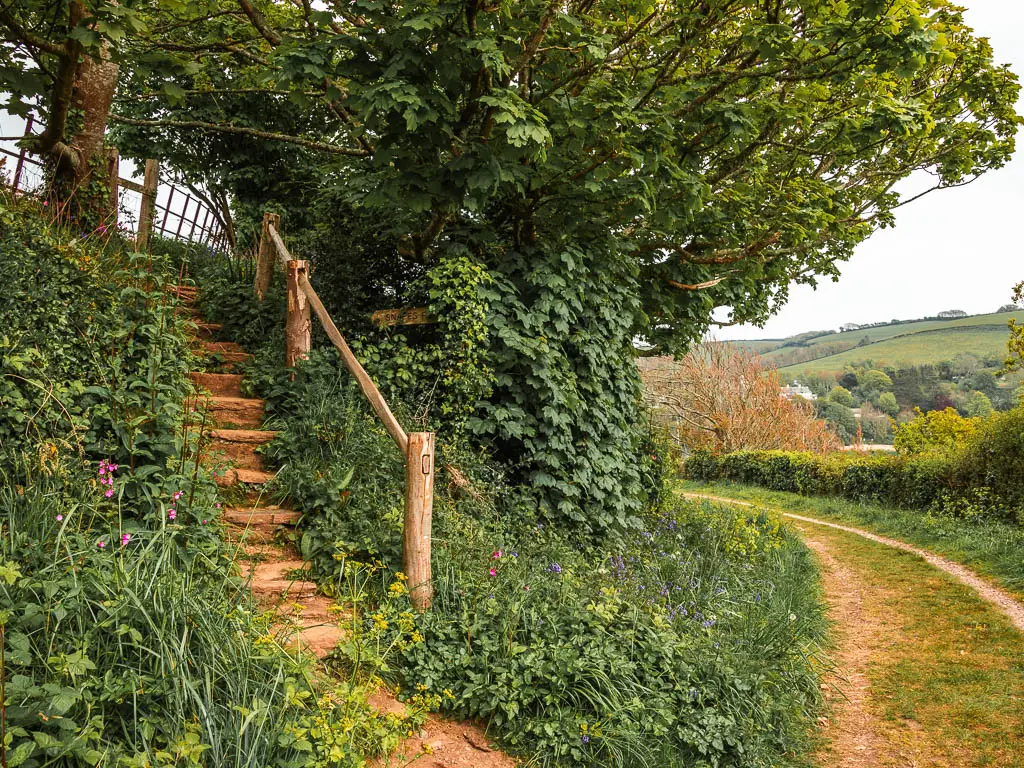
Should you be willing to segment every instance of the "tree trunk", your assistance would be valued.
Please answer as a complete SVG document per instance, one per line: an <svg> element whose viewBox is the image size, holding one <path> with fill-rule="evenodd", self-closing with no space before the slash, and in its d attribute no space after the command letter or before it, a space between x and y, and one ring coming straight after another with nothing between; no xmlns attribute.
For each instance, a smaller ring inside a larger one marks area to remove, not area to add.
<svg viewBox="0 0 1024 768"><path fill-rule="evenodd" d="M78 42L68 37L55 76L46 127L33 149L53 161L53 173L49 195L62 203L69 203L89 221L113 223L116 219L116 202L109 179L112 164L104 145L105 133L118 78L118 64L112 60L109 41L102 41L98 51L86 52ZM73 0L69 6L69 27L74 28L89 15L81 0ZM99 181L98 187L90 183L95 180Z"/></svg>
<svg viewBox="0 0 1024 768"><path fill-rule="evenodd" d="M60 200L76 199L83 210L88 209L100 220L115 219L116 204L109 192L117 181L109 179L107 157L104 141L109 114L117 83L118 66L110 57L109 44L103 42L98 58L83 54L76 70L70 106L81 115L81 125L75 134L67 138L58 152L53 188ZM89 189L89 183L98 180L103 188Z"/></svg>

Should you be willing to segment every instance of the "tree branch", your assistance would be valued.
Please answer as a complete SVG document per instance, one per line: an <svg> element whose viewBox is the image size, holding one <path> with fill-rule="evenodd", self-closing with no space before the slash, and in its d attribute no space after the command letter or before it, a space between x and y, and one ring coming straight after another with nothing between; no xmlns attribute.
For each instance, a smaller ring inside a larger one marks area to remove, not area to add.
<svg viewBox="0 0 1024 768"><path fill-rule="evenodd" d="M257 31L271 46L275 47L281 44L282 40L281 35L271 28L263 14L253 6L250 0L238 0L239 5Z"/></svg>
<svg viewBox="0 0 1024 768"><path fill-rule="evenodd" d="M369 157L372 153L365 149L361 149L339 146L291 135L226 124L220 124L196 121L158 120L134 119L118 115L111 115L110 119L115 122L142 127L154 127L187 128L250 136L294 144L325 153L357 157Z"/></svg>

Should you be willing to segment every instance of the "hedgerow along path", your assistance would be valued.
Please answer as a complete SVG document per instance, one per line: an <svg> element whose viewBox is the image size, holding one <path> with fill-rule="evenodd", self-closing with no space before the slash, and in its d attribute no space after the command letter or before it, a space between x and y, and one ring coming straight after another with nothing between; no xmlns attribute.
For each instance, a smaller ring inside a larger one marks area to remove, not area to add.
<svg viewBox="0 0 1024 768"><path fill-rule="evenodd" d="M181 284L173 289L184 311L190 314L197 327L196 351L206 362L206 371L190 374L211 421L204 437L203 463L213 470L216 483L223 489L225 504L221 515L228 537L237 542L238 564L259 604L279 617L278 629L287 642L322 661L344 637L343 622L352 619L349 609L318 593L318 585L302 576L310 566L289 541L301 514L287 503L267 504L265 486L276 477L257 449L273 440L279 433L264 428L264 400L242 396L242 376L236 370L252 356L235 342L214 341L222 326L206 322L195 308L198 288ZM393 765L416 768L514 768L516 761L491 746L487 737L478 726L430 717L421 732L400 746L389 760L373 763L381 768ZM381 690L368 703L382 714L404 713L406 707L387 690Z"/></svg>
<svg viewBox="0 0 1024 768"><path fill-rule="evenodd" d="M899 541L861 530L727 497L685 492L686 497L731 505L771 510L792 521L820 562L826 602L836 631L835 672L827 682L835 716L819 721L825 744L818 756L818 765L863 768L870 766L1005 766L1015 768L1024 765L1024 668L1021 655L1024 605L962 566Z"/></svg>

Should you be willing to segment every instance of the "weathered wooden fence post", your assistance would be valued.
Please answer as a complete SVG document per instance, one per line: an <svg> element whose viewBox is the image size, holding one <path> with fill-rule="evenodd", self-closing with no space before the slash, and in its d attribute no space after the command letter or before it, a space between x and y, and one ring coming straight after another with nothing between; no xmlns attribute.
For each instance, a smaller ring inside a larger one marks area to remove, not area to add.
<svg viewBox="0 0 1024 768"><path fill-rule="evenodd" d="M412 605L416 611L421 612L431 607L433 592L431 562L431 539L434 472L434 433L416 432L409 433L406 461L406 490L403 538L404 561L403 566L407 577Z"/></svg>
<svg viewBox="0 0 1024 768"><path fill-rule="evenodd" d="M276 232L280 229L280 215L272 213L264 213L257 263L254 290L258 300L262 301L269 290L274 270L275 263L278 259L276 247L271 237L269 227L272 225Z"/></svg>
<svg viewBox="0 0 1024 768"><path fill-rule="evenodd" d="M152 233L155 211L157 191L159 180L159 162L155 159L147 159L145 164L142 199L136 246L137 251L147 251Z"/></svg>
<svg viewBox="0 0 1024 768"><path fill-rule="evenodd" d="M301 275L308 277L308 262L304 260L288 260L287 265L286 283L287 289L286 349L286 367L294 367L298 360L307 358L311 347L311 325L310 304L300 284Z"/></svg>
<svg viewBox="0 0 1024 768"><path fill-rule="evenodd" d="M117 147L112 147L107 150L106 163L106 170L108 175L109 193L109 217L104 222L109 228L114 229L117 225L119 210L119 166L120 160L119 155L119 151Z"/></svg>

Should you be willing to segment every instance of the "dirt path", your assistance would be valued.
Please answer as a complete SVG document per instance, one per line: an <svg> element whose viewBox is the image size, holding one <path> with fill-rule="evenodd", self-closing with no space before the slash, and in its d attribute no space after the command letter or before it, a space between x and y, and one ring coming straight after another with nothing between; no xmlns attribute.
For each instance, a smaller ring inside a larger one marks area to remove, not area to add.
<svg viewBox="0 0 1024 768"><path fill-rule="evenodd" d="M853 570L845 566L833 556L827 543L805 534L806 543L817 555L822 567L823 584L829 608L829 617L836 627L837 647L835 658L837 669L826 681L825 696L832 706L832 718L820 718L819 723L829 743L816 756L817 764L847 768L864 768L881 765L884 746L877 732L875 716L869 711L870 683L867 674L867 665L872 655L885 646L886 627L876 616L865 610L866 586Z"/></svg>
<svg viewBox="0 0 1024 768"><path fill-rule="evenodd" d="M951 575L972 589L984 600L995 606L1006 615L1017 629L1024 632L1024 604L1006 592L994 586L963 565L895 539L881 536L856 528L780 511L784 517L810 524L826 527L858 535L873 541L916 555L935 567ZM704 494L684 493L687 498L702 499L749 507L756 506L751 503L728 498Z"/></svg>
<svg viewBox="0 0 1024 768"><path fill-rule="evenodd" d="M961 565L899 541L854 528L772 508L790 520L819 561L825 600L834 626L836 671L825 680L825 694L831 705L829 717L818 720L825 743L813 759L821 768L971 768L991 767L1024 768L1024 670L1021 666L1020 631L1024 630L1024 605ZM747 507L766 506L708 494L686 493L687 497Z"/></svg>

